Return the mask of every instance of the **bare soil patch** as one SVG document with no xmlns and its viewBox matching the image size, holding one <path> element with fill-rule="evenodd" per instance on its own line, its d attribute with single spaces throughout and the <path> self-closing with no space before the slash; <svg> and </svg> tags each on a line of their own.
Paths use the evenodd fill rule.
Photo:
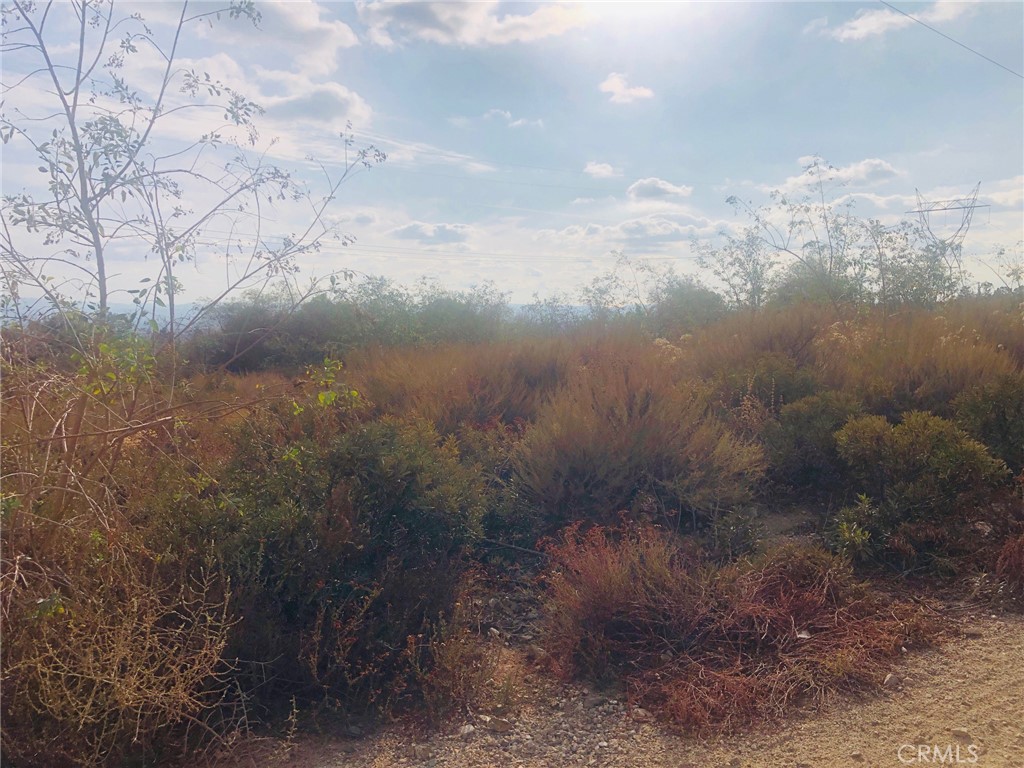
<svg viewBox="0 0 1024 768">
<path fill-rule="evenodd" d="M 656 721 L 651 714 L 616 698 L 615 694 L 557 682 L 529 659 L 528 648 L 505 649 L 506 663 L 520 667 L 520 702 L 507 712 L 479 713 L 453 720 L 438 732 L 425 732 L 400 722 L 360 738 L 302 737 L 284 754 L 244 757 L 237 765 L 272 765 L 282 768 L 383 768 L 393 766 L 436 768 L 619 766 L 628 768 L 725 768 L 857 766 L 891 768 L 909 765 L 959 764 L 993 768 L 1024 768 L 1024 618 L 1018 614 L 996 615 L 979 608 L 951 614 L 957 632 L 944 644 L 920 652 L 909 649 L 904 660 L 893 665 L 890 679 L 876 695 L 838 700 L 823 710 L 802 712 L 779 724 L 737 735 L 704 740 L 680 735 Z"/>
</svg>

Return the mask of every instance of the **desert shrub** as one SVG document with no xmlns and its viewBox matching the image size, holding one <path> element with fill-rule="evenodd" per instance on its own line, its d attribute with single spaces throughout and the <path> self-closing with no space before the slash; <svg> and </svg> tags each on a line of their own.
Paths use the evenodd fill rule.
<svg viewBox="0 0 1024 768">
<path fill-rule="evenodd" d="M 1024 374 L 1015 373 L 1005 375 L 964 392 L 954 402 L 957 423 L 970 435 L 986 445 L 994 455 L 1005 461 L 1011 471 L 1017 473 L 1024 469 Z"/>
<path fill-rule="evenodd" d="M 996 562 L 995 571 L 997 577 L 1004 581 L 1012 592 L 1024 595 L 1024 534 L 1006 539 Z"/>
<path fill-rule="evenodd" d="M 570 346 L 565 340 L 527 340 L 487 345 L 454 344 L 428 349 L 370 350 L 350 356 L 349 363 L 353 385 L 368 398 L 377 414 L 417 415 L 429 420 L 444 434 L 453 432 L 461 425 L 479 426 L 499 421 L 505 424 L 533 417 L 546 396 L 565 380 L 572 354 Z"/>
<path fill-rule="evenodd" d="M 187 346 L 187 355 L 202 367 L 222 367 L 235 372 L 273 370 L 299 371 L 327 355 L 342 356 L 360 347 L 492 341 L 500 337 L 512 319 L 506 296 L 489 283 L 464 291 L 451 291 L 423 279 L 412 291 L 383 278 L 370 278 L 343 289 L 338 285 L 333 295 L 321 294 L 302 301 L 288 292 L 260 292 L 221 305 L 210 312 Z"/>
<path fill-rule="evenodd" d="M 1019 369 L 1024 367 L 1024 306 L 1022 306 L 1021 296 L 1018 292 L 997 296 L 974 296 L 953 301 L 943 306 L 942 313 L 952 326 L 970 328 L 976 331 L 980 338 L 1009 357 Z"/>
<path fill-rule="evenodd" d="M 775 353 L 769 353 L 759 357 L 746 367 L 738 370 L 728 370 L 719 375 L 717 385 L 722 402 L 731 407 L 739 407 L 744 398 L 753 398 L 775 415 L 782 406 L 812 395 L 818 388 L 815 375 L 811 369 L 799 367 L 794 359 Z"/>
<path fill-rule="evenodd" d="M 302 441 L 284 442 L 271 426 L 250 424 L 250 432 L 239 437 L 239 450 L 223 485 L 233 508 L 200 534 L 214 537 L 235 586 L 236 606 L 242 617 L 229 642 L 228 653 L 252 674 L 246 684 L 266 698 L 281 694 L 282 689 L 307 696 L 316 693 L 351 709 L 388 707 L 413 683 L 412 662 L 406 654 L 408 636 L 423 633 L 443 613 L 450 615 L 467 548 L 478 533 L 484 497 L 479 473 L 461 463 L 455 439 L 442 440 L 428 422 L 385 419 L 352 427 L 326 448 Z"/>
<path fill-rule="evenodd" d="M 990 455 L 986 448 L 947 420 L 921 412 L 909 412 L 895 427 L 881 416 L 864 416 L 852 419 L 836 433 L 839 455 L 848 466 L 858 486 L 878 507 L 878 512 L 861 523 L 879 545 L 907 560 L 913 560 L 918 554 L 948 552 L 969 540 L 964 533 L 979 509 L 992 500 L 994 491 L 1009 477 L 1006 464 Z"/>
<path fill-rule="evenodd" d="M 230 625 L 230 595 L 217 569 L 203 558 L 204 542 L 197 542 L 196 569 L 184 572 L 152 546 L 144 509 L 157 496 L 170 499 L 197 474 L 195 458 L 180 455 L 179 426 L 194 420 L 215 420 L 233 409 L 194 401 L 184 389 L 160 384 L 160 364 L 146 339 L 125 332 L 123 323 L 83 325 L 69 317 L 66 340 L 38 345 L 9 328 L 3 353 L 0 452 L 3 490 L 0 595 L 4 633 L 0 671 L 4 695 L 2 745 L 5 761 L 27 766 L 100 765 L 123 759 L 150 758 L 160 749 L 181 748 L 183 731 L 205 732 L 201 725 L 224 691 L 217 678 L 225 669 L 221 655 Z"/>
<path fill-rule="evenodd" d="M 488 683 L 495 676 L 500 653 L 489 644 L 482 619 L 483 591 L 481 587 L 484 577 L 480 570 L 469 567 L 460 584 L 451 614 L 440 616 L 428 625 L 428 631 L 409 636 L 407 640 L 407 655 L 412 666 L 414 680 L 427 718 L 434 725 L 440 725 L 456 714 L 465 714 L 485 701 Z"/>
<path fill-rule="evenodd" d="M 673 278 L 658 284 L 649 298 L 647 324 L 653 333 L 659 336 L 673 338 L 720 319 L 726 315 L 726 303 L 722 296 L 710 289 L 689 279 Z"/>
<path fill-rule="evenodd" d="M 708 380 L 724 371 L 734 372 L 750 370 L 761 357 L 772 356 L 791 361 L 798 370 L 814 366 L 817 361 L 816 340 L 837 318 L 836 309 L 818 304 L 803 303 L 783 308 L 773 308 L 756 311 L 740 311 L 731 313 L 719 322 L 696 330 L 686 347 L 688 364 L 695 375 Z"/>
<path fill-rule="evenodd" d="M 555 562 L 548 578 L 547 646 L 560 672 L 594 679 L 622 678 L 632 698 L 683 728 L 699 732 L 729 730 L 776 718 L 799 701 L 821 701 L 836 691 L 868 687 L 880 683 L 888 662 L 910 638 L 921 639 L 928 630 L 918 611 L 879 596 L 853 578 L 848 563 L 817 548 L 793 545 L 772 550 L 757 558 L 724 567 L 713 566 L 674 537 L 652 527 L 618 531 L 594 528 L 583 534 L 572 528 L 548 548 Z"/>
<path fill-rule="evenodd" d="M 861 493 L 854 504 L 843 507 L 836 513 L 827 533 L 830 545 L 837 553 L 855 562 L 862 562 L 872 559 L 884 541 L 878 541 L 884 524 L 880 517 L 879 507 L 867 496 Z"/>
<path fill-rule="evenodd" d="M 837 452 L 835 434 L 849 419 L 861 412 L 861 404 L 850 395 L 839 392 L 823 392 L 782 406 L 777 420 L 769 423 L 765 431 L 765 445 L 770 477 L 777 482 L 793 486 L 819 488 L 833 486 L 841 475 L 843 467 Z"/>
<path fill-rule="evenodd" d="M 831 388 L 849 392 L 862 400 L 867 411 L 896 419 L 900 413 L 911 410 L 928 411 L 944 417 L 952 416 L 952 403 L 961 393 L 1015 371 L 1013 359 L 971 327 L 955 326 L 942 316 L 917 310 L 896 317 L 878 318 L 867 315 L 854 321 L 834 323 L 816 342 L 818 362 L 825 383 Z"/>
<path fill-rule="evenodd" d="M 224 693 L 216 678 L 228 670 L 221 658 L 230 624 L 228 602 L 215 573 L 205 571 L 169 580 L 133 537 L 96 530 L 67 530 L 34 559 L 6 548 L 3 575 L 3 749 L 5 761 L 24 766 L 101 766 L 122 759 L 151 756 L 161 749 L 180 748 L 180 729 L 201 721 Z"/>
<path fill-rule="evenodd" d="M 754 511 L 746 508 L 728 511 L 714 518 L 703 533 L 701 540 L 706 546 L 709 557 L 718 562 L 731 562 L 742 556 L 750 555 L 761 549 L 764 532 L 764 527 L 758 520 Z"/>
<path fill-rule="evenodd" d="M 650 355 L 631 359 L 598 359 L 574 372 L 566 385 L 540 409 L 513 456 L 516 474 L 529 500 L 538 506 L 549 524 L 556 525 L 580 518 L 606 522 L 613 513 L 628 508 L 640 492 L 652 494 L 669 513 L 709 514 L 747 501 L 763 470 L 761 448 L 732 434 L 710 411 L 700 393 L 674 383 L 672 373 L 657 359 Z"/>
<path fill-rule="evenodd" d="M 463 462 L 473 467 L 481 475 L 486 496 L 485 511 L 482 520 L 482 529 L 486 538 L 517 546 L 530 547 L 534 545 L 539 525 L 537 509 L 526 499 L 513 467 L 513 456 L 525 430 L 525 423 L 505 424 L 496 422 L 482 427 L 465 427 L 459 430 L 458 437 Z"/>
</svg>

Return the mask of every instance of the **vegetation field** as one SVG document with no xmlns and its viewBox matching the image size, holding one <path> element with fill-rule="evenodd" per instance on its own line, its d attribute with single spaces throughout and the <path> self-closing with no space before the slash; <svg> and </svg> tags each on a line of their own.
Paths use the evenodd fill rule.
<svg viewBox="0 0 1024 768">
<path fill-rule="evenodd" d="M 498 694 L 486 599 L 511 587 L 500 576 L 515 572 L 535 605 L 531 643 L 557 676 L 617 687 L 630 701 L 683 730 L 706 736 L 780 718 L 793 708 L 880 686 L 893 657 L 942 638 L 944 621 L 919 603 L 932 590 L 982 580 L 991 598 L 1012 601 L 1022 585 L 1024 417 L 1024 336 L 1019 295 L 964 297 L 927 308 L 802 302 L 674 316 L 671 305 L 567 320 L 534 319 L 486 294 L 436 294 L 388 311 L 327 299 L 290 314 L 245 355 L 230 354 L 239 337 L 267 327 L 258 303 L 236 303 L 171 357 L 152 339 L 84 316 L 10 324 L 4 331 L 3 464 L 4 753 L 18 765 L 106 764 L 200 754 L 255 726 L 408 716 L 440 724 Z M 353 314 L 372 319 L 378 337 L 329 348 L 331 322 L 348 329 Z M 772 521 L 797 509 L 804 519 L 797 536 L 769 536 Z"/>
</svg>

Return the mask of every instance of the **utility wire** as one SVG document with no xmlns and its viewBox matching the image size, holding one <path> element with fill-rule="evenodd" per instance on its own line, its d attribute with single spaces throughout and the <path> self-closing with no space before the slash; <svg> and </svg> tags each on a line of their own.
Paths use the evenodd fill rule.
<svg viewBox="0 0 1024 768">
<path fill-rule="evenodd" d="M 974 49 L 960 42 L 929 25 L 923 21 L 897 8 L 884 0 L 878 0 L 881 4 L 923 26 L 933 32 L 1008 72 L 1019 78 L 1024 79 L 1024 75 L 1013 70 L 996 61 Z"/>
<path fill-rule="evenodd" d="M 602 260 L 611 257 L 610 250 L 597 255 L 562 256 L 548 253 L 506 253 L 466 250 L 468 251 L 432 250 L 425 248 L 357 243 L 345 246 L 335 243 L 325 242 L 319 251 L 308 255 L 329 256 L 338 256 L 354 253 L 398 259 L 427 259 L 441 262 L 480 261 L 506 261 L 535 263 L 539 266 L 550 264 L 577 264 Z M 692 254 L 663 254 L 640 257 L 644 260 L 661 261 L 695 261 L 698 257 Z M 197 241 L 196 245 L 215 248 L 223 245 L 217 241 Z M 281 239 L 273 237 L 262 239 L 267 241 Z M 246 243 L 247 248 L 253 247 L 254 243 Z"/>
</svg>

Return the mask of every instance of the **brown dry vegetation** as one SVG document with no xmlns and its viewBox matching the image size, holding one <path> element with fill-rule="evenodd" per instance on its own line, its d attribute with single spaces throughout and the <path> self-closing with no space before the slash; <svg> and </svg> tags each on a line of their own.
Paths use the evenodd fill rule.
<svg viewBox="0 0 1024 768">
<path fill-rule="evenodd" d="M 883 665 L 908 637 L 924 638 L 928 625 L 912 607 L 887 602 L 864 578 L 890 567 L 936 578 L 987 572 L 1019 590 L 1024 522 L 1019 474 L 1024 318 L 1013 299 L 977 299 L 886 315 L 876 308 L 799 305 L 731 315 L 673 338 L 655 338 L 639 323 L 623 320 L 541 335 L 510 327 L 504 341 L 411 347 L 365 347 L 306 369 L 240 375 L 217 372 L 182 374 L 175 360 L 153 357 L 148 340 L 84 323 L 73 340 L 65 328 L 40 324 L 4 330 L 3 450 L 3 751 L 21 766 L 95 765 L 193 754 L 257 720 L 277 721 L 295 708 L 341 717 L 424 710 L 437 720 L 465 708 L 494 672 L 472 610 L 475 563 L 518 557 L 536 566 L 538 539 L 551 536 L 544 643 L 564 675 L 620 679 L 633 696 L 681 726 L 703 732 L 779 717 L 795 704 L 877 684 Z M 755 522 L 797 496 L 820 500 L 815 527 L 825 535 L 804 545 L 761 552 Z"/>
</svg>

